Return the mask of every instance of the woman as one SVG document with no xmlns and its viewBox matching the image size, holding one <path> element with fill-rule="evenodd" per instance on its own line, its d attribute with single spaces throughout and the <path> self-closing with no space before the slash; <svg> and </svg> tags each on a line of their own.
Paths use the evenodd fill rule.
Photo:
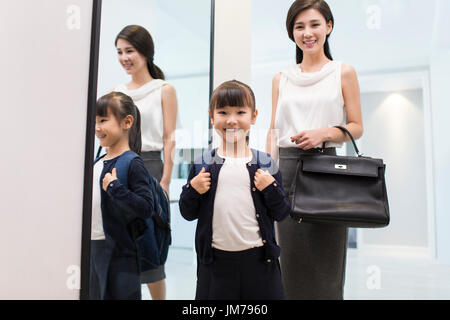
<svg viewBox="0 0 450 320">
<path fill-rule="evenodd" d="M 334 27 L 334 19 L 328 4 L 322 0 L 297 0 L 291 6 L 287 15 L 286 26 L 290 39 L 296 43 L 296 64 L 282 71 L 273 78 L 272 96 L 272 116 L 271 125 L 267 139 L 267 152 L 273 155 L 279 154 L 279 165 L 283 179 L 283 188 L 292 195 L 292 184 L 295 179 L 295 171 L 299 155 L 305 152 L 317 152 L 325 142 L 324 152 L 328 154 L 336 154 L 336 148 L 349 139 L 335 125 L 345 126 L 352 134 L 355 139 L 361 137 L 363 130 L 358 80 L 355 71 L 351 66 L 333 60 L 329 48 L 328 39 Z M 281 251 L 280 261 L 283 281 L 287 299 L 343 299 L 348 229 L 344 227 L 302 223 L 289 218 L 277 224 L 277 229 Z"/>
<path fill-rule="evenodd" d="M 119 61 L 127 74 L 131 75 L 131 82 L 120 85 L 113 90 L 122 92 L 130 96 L 139 109 L 141 114 L 142 148 L 141 156 L 149 172 L 159 181 L 162 188 L 168 193 L 173 165 L 173 155 L 175 147 L 174 132 L 177 125 L 177 99 L 174 87 L 165 81 L 163 72 L 154 64 L 154 44 L 151 36 L 145 28 L 135 25 L 128 25 L 117 36 L 115 42 Z M 164 265 L 157 269 L 145 271 L 141 274 L 141 283 L 147 283 L 153 300 L 165 299 L 166 291 Z M 160 160 L 162 151 L 164 161 Z"/>
</svg>

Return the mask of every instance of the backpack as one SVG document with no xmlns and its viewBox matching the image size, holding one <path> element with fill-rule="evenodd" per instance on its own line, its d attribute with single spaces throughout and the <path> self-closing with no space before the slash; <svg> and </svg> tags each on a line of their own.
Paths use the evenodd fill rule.
<svg viewBox="0 0 450 320">
<path fill-rule="evenodd" d="M 153 199 L 153 207 L 151 217 L 147 219 L 137 219 L 129 223 L 128 227 L 137 244 L 140 261 L 141 272 L 151 269 L 154 269 L 161 265 L 165 264 L 168 254 L 169 245 L 171 244 L 170 211 L 170 203 L 168 195 L 161 187 L 158 181 L 148 172 L 149 182 Z M 128 188 L 128 173 L 130 164 L 133 159 L 140 156 L 131 150 L 123 153 L 117 161 L 115 166 L 118 178 L 121 183 Z"/>
</svg>

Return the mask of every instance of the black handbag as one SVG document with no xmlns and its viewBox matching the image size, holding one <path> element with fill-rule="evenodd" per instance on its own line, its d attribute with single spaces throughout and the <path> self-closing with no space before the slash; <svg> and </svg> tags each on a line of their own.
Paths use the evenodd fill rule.
<svg viewBox="0 0 450 320">
<path fill-rule="evenodd" d="M 384 227 L 388 225 L 390 218 L 385 179 L 385 165 L 382 159 L 376 159 L 360 155 L 358 148 L 350 132 L 345 127 L 335 126 L 350 136 L 352 142 L 358 157 L 327 155 L 322 152 L 314 153 L 303 153 L 298 159 L 293 196 L 291 200 L 291 217 L 300 222 L 317 223 L 326 223 L 348 227 L 371 228 Z"/>
</svg>

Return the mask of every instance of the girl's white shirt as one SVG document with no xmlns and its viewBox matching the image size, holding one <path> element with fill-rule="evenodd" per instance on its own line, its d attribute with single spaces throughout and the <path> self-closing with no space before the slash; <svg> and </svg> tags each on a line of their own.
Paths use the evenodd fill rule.
<svg viewBox="0 0 450 320">
<path fill-rule="evenodd" d="M 91 240 L 105 240 L 105 236 L 103 226 L 101 206 L 101 189 L 99 180 L 103 169 L 103 160 L 99 160 L 94 166 L 93 173 L 93 182 L 92 205 L 91 236 Z"/>
<path fill-rule="evenodd" d="M 245 158 L 232 158 L 224 157 L 220 154 L 218 155 L 225 159 L 219 174 L 214 204 L 212 234 L 212 247 L 220 250 L 229 251 L 241 251 L 257 247 L 263 246 L 258 222 L 256 218 L 256 211 L 251 194 L 250 185 L 250 176 L 246 167 L 247 163 L 251 161 L 252 156 Z"/>
<path fill-rule="evenodd" d="M 126 94 L 131 97 L 136 105 L 139 109 L 141 116 L 142 150 L 143 152 L 150 151 L 163 151 L 163 124 L 162 101 L 161 92 L 162 94 L 162 87 L 169 83 L 160 79 L 153 79 L 137 89 L 129 90 L 125 84 L 122 84 L 113 90 Z M 177 111 L 176 129 L 180 128 L 179 114 Z"/>
<path fill-rule="evenodd" d="M 345 124 L 345 115 L 344 102 L 341 85 L 341 76 L 342 62 L 338 61 L 329 61 L 319 72 L 307 73 L 303 73 L 299 65 L 295 65 L 281 71 L 279 90 L 274 129 L 277 130 L 278 138 L 278 147 L 286 148 L 291 147 L 298 147 L 295 143 L 291 141 L 290 137 L 295 135 L 304 130 L 308 130 L 331 127 Z M 325 147 L 341 147 L 342 143 L 328 142 Z"/>
</svg>

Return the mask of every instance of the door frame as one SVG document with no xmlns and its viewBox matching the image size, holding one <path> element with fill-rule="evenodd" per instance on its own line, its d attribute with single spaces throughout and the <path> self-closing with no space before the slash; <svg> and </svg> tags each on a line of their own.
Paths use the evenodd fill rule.
<svg viewBox="0 0 450 320">
<path fill-rule="evenodd" d="M 407 251 L 413 254 L 420 255 L 424 255 L 435 262 L 437 258 L 436 240 L 434 180 L 433 153 L 432 118 L 431 93 L 429 67 L 414 68 L 397 70 L 392 70 L 376 72 L 360 73 L 359 77 L 360 89 L 361 94 L 362 93 L 404 91 L 405 90 L 422 90 L 422 99 L 424 120 L 425 164 L 426 187 L 427 229 L 427 243 L 426 252 L 420 247 L 379 246 L 365 245 L 361 228 L 357 230 L 357 248 L 368 249 L 376 249 L 398 251 Z M 362 145 L 365 142 L 363 137 L 357 143 Z"/>
</svg>

